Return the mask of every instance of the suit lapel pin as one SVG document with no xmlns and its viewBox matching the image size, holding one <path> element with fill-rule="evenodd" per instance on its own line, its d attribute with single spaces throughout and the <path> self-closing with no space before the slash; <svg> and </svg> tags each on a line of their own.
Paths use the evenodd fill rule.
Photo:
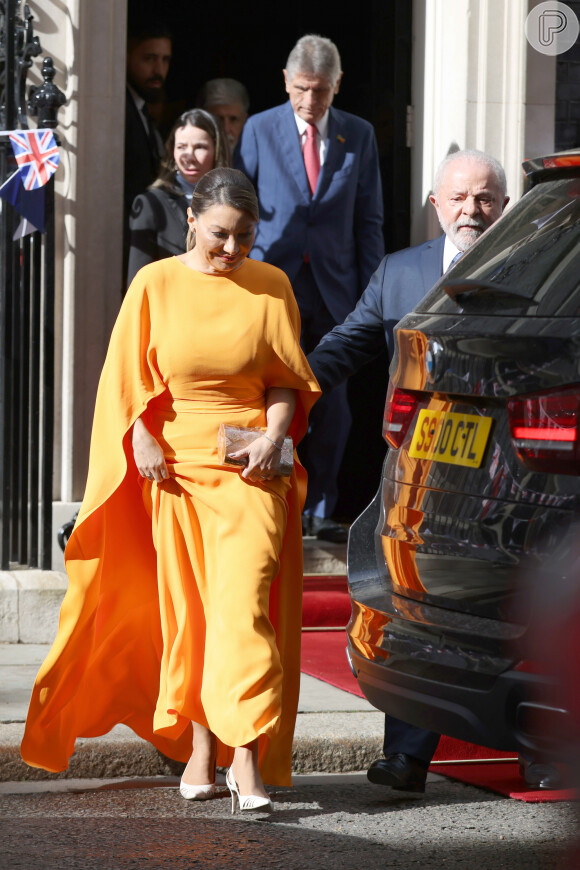
<svg viewBox="0 0 580 870">
<path fill-rule="evenodd" d="M 344 144 L 346 140 L 345 139 L 342 135 L 338 134 L 336 138 L 342 144 Z"/>
</svg>

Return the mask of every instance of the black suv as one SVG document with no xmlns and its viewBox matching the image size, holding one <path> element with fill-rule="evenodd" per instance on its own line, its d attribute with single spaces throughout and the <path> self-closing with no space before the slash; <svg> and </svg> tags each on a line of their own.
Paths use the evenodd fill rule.
<svg viewBox="0 0 580 870">
<path fill-rule="evenodd" d="M 353 614 L 347 628 L 349 660 L 364 692 L 373 705 L 407 722 L 498 749 L 547 749 L 553 726 L 567 714 L 541 691 L 552 681 L 542 661 L 522 654 L 529 618 L 528 581 L 534 577 L 549 578 L 555 552 L 561 566 L 564 533 L 579 515 L 580 499 L 580 153 L 566 153 L 524 163 L 528 189 L 523 198 L 483 235 L 449 274 L 398 324 L 382 432 L 389 445 L 378 495 L 351 527 L 348 550 L 348 572 Z"/>
</svg>

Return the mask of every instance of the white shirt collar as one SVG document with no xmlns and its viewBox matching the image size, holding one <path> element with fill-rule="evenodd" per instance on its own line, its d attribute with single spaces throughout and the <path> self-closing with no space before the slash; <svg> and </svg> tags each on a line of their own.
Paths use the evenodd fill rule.
<svg viewBox="0 0 580 870">
<path fill-rule="evenodd" d="M 128 82 L 127 87 L 131 95 L 138 110 L 141 112 L 145 104 L 145 99 L 140 96 L 132 87 Z"/>
<path fill-rule="evenodd" d="M 329 115 L 329 110 L 327 110 L 323 117 L 315 124 L 319 135 L 322 141 L 326 140 L 328 135 Z M 300 137 L 304 136 L 309 125 L 307 122 L 295 113 L 294 114 Z"/>
<path fill-rule="evenodd" d="M 446 234 L 444 246 L 443 261 L 443 274 L 447 271 L 453 259 L 457 254 L 461 253 L 457 247 L 456 247 Z"/>
</svg>

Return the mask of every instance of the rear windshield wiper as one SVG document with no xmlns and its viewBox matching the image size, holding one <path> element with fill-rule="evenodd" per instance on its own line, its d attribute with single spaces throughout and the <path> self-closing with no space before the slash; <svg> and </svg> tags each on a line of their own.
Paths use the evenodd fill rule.
<svg viewBox="0 0 580 870">
<path fill-rule="evenodd" d="M 528 295 L 501 284 L 470 279 L 450 279 L 443 285 L 442 289 L 451 299 L 459 304 L 462 299 L 485 295 L 488 296 L 497 296 L 503 299 L 507 299 L 511 298 L 520 300 L 524 300 L 529 303 L 531 301 Z"/>
</svg>

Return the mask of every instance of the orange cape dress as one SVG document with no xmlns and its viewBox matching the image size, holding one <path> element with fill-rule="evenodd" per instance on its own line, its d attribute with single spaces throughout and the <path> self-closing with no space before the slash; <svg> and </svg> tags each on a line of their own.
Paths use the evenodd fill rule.
<svg viewBox="0 0 580 870">
<path fill-rule="evenodd" d="M 61 610 L 58 635 L 34 685 L 21 752 L 26 763 L 55 772 L 66 768 L 77 737 L 98 736 L 123 722 L 169 757 L 186 762 L 192 752 L 192 720 L 208 726 L 218 737 L 218 766 L 231 764 L 233 747 L 259 739 L 259 765 L 265 783 L 290 785 L 292 739 L 299 693 L 302 569 L 301 510 L 305 494 L 305 473 L 297 462 L 291 477 L 256 483 L 247 482 L 236 468 L 218 466 L 217 433 L 220 423 L 266 427 L 265 402 L 268 387 L 288 387 L 297 391 L 297 407 L 289 432 L 297 444 L 305 432 L 309 409 L 321 393 L 299 346 L 299 313 L 287 276 L 275 267 L 248 259 L 228 277 L 192 271 L 175 257 L 151 264 L 136 274 L 114 327 L 97 394 L 86 491 L 80 513 L 65 554 L 69 585 Z M 171 477 L 159 485 L 139 477 L 132 454 L 131 427 L 139 415 L 162 446 Z"/>
</svg>

